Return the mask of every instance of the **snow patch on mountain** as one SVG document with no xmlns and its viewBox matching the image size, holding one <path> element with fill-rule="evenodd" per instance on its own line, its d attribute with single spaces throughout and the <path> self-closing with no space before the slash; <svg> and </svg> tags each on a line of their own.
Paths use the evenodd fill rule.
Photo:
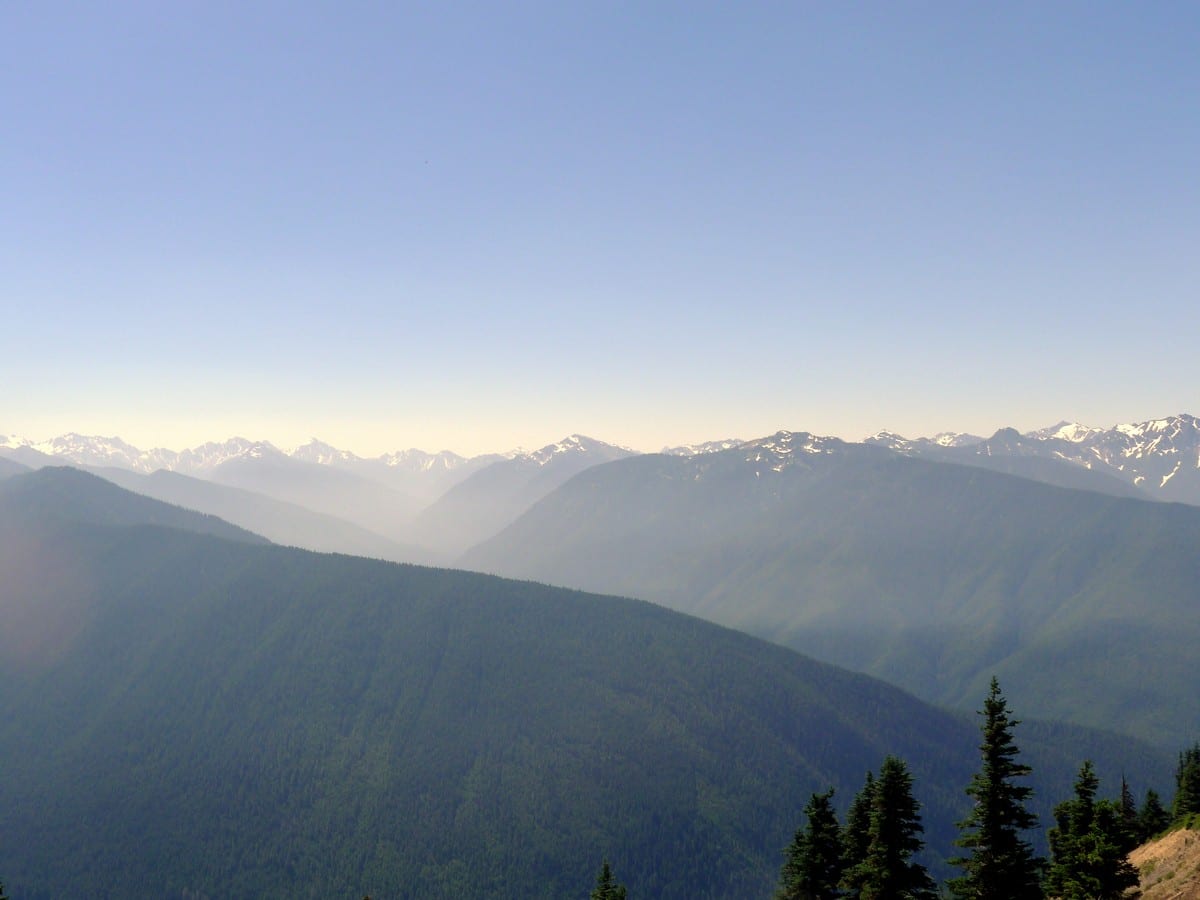
<svg viewBox="0 0 1200 900">
<path fill-rule="evenodd" d="M 839 438 L 819 436 L 806 432 L 793 432 L 784 430 L 763 438 L 745 442 L 736 449 L 742 452 L 746 462 L 762 466 L 771 471 L 780 472 L 806 456 L 831 454 L 842 450 L 848 445 Z"/>
<path fill-rule="evenodd" d="M 572 434 L 560 441 L 529 453 L 519 454 L 539 466 L 545 466 L 566 455 L 595 455 L 615 451 L 620 455 L 635 455 L 636 451 L 610 444 L 579 434 Z"/>
<path fill-rule="evenodd" d="M 738 447 L 746 442 L 741 439 L 730 439 L 711 441 L 696 444 L 671 447 L 665 447 L 659 452 L 664 455 L 687 457 L 691 457 L 720 452 Z"/>
<path fill-rule="evenodd" d="M 288 457 L 321 465 L 338 466 L 351 466 L 363 460 L 351 451 L 341 450 L 313 437 L 309 442 L 287 452 Z"/>
</svg>

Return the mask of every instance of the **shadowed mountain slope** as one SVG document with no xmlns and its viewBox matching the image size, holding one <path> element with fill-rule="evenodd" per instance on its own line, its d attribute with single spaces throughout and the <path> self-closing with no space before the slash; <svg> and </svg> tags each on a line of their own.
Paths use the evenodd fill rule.
<svg viewBox="0 0 1200 900">
<path fill-rule="evenodd" d="M 1200 726 L 1200 697 L 1192 688 L 1200 619 L 1195 614 L 1200 573 L 1200 510 L 1188 506 L 1131 500 L 1049 486 L 984 470 L 899 457 L 885 449 L 790 434 L 744 448 L 687 459 L 647 455 L 586 471 L 547 497 L 502 533 L 461 557 L 468 568 L 593 590 L 643 597 L 781 642 L 824 659 L 884 677 L 934 701 L 969 707 L 994 673 L 1027 699 L 1029 714 L 1118 729 L 1173 745 L 1184 743 Z"/>
<path fill-rule="evenodd" d="M 880 682 L 801 657 L 789 650 L 642 602 L 595 596 L 483 576 L 242 543 L 152 526 L 105 527 L 44 519 L 22 529 L 22 514 L 0 507 L 6 552 L 0 559 L 0 757 L 5 761 L 0 794 L 0 868 L 14 897 L 164 897 L 555 897 L 583 895 L 602 856 L 618 861 L 622 879 L 644 897 L 733 898 L 766 895 L 809 792 L 834 784 L 845 802 L 886 753 L 899 753 L 911 763 L 935 852 L 948 852 L 953 821 L 964 812 L 963 786 L 976 766 L 978 733 L 970 717 L 942 712 Z M 1081 755 L 1163 784 L 1170 760 L 1133 742 L 1045 725 L 1023 742 L 1048 802 L 1066 790 Z"/>
</svg>

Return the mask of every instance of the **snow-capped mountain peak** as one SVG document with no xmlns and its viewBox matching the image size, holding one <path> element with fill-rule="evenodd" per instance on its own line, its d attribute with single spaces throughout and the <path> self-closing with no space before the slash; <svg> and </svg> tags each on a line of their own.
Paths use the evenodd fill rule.
<svg viewBox="0 0 1200 900">
<path fill-rule="evenodd" d="M 353 465 L 361 459 L 350 451 L 341 450 L 314 437 L 307 443 L 290 451 L 287 455 L 299 460 L 324 465 Z"/>
<path fill-rule="evenodd" d="M 808 432 L 793 432 L 785 430 L 762 438 L 745 442 L 738 447 L 747 462 L 758 465 L 764 465 L 771 471 L 779 472 L 806 456 L 832 454 L 843 449 L 848 445 L 839 438 L 814 435 Z"/>
<path fill-rule="evenodd" d="M 1102 429 L 1086 426 L 1076 422 L 1069 422 L 1065 420 L 1049 427 L 1026 433 L 1023 437 L 1039 440 L 1061 440 L 1073 443 L 1080 443 L 1087 440 L 1094 435 L 1102 433 Z"/>
<path fill-rule="evenodd" d="M 69 433 L 44 442 L 32 444 L 33 449 L 50 456 L 63 457 L 81 465 L 133 467 L 141 453 L 138 450 L 117 437 L 87 436 L 74 433 Z"/>
<path fill-rule="evenodd" d="M 911 447 L 914 442 L 894 432 L 886 430 L 882 430 L 864 439 L 863 443 L 870 445 L 880 446 L 895 450 L 902 451 Z"/>
<path fill-rule="evenodd" d="M 394 469 L 403 469 L 416 472 L 426 472 L 435 470 L 450 471 L 468 462 L 467 458 L 446 450 L 435 453 L 430 453 L 413 448 L 384 455 L 378 458 L 385 466 Z"/>
<path fill-rule="evenodd" d="M 727 439 L 723 440 L 704 442 L 699 444 L 665 447 L 659 452 L 664 455 L 687 457 L 699 456 L 723 451 L 738 447 L 746 442 L 741 439 Z"/>
<path fill-rule="evenodd" d="M 578 434 L 572 434 L 553 444 L 546 445 L 538 450 L 525 454 L 528 458 L 539 466 L 543 466 L 551 462 L 559 456 L 571 454 L 587 454 L 607 448 L 619 450 L 624 450 L 586 436 Z"/>
<path fill-rule="evenodd" d="M 974 434 L 947 431 L 935 434 L 931 440 L 935 445 L 943 447 L 961 447 L 981 443 L 984 439 Z"/>
<path fill-rule="evenodd" d="M 180 452 L 167 468 L 187 474 L 202 474 L 210 471 L 227 462 L 238 459 L 286 458 L 286 454 L 268 441 L 253 441 L 240 437 L 235 437 L 219 443 L 211 442 Z"/>
<path fill-rule="evenodd" d="M 894 432 L 884 430 L 864 439 L 863 443 L 876 446 L 881 446 L 902 453 L 912 453 L 928 447 L 953 448 L 974 445 L 982 442 L 983 438 L 972 434 L 948 431 L 937 433 L 931 438 L 924 437 L 915 439 L 908 439 Z"/>
</svg>

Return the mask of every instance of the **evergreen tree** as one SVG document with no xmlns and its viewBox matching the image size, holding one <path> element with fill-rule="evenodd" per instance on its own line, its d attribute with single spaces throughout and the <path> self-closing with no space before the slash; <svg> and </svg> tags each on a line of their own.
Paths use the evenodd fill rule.
<svg viewBox="0 0 1200 900">
<path fill-rule="evenodd" d="M 870 841 L 870 821 L 876 786 L 873 772 L 867 771 L 864 786 L 855 796 L 848 811 L 845 826 L 842 832 L 842 867 L 844 872 L 865 861 Z M 857 891 L 851 891 L 848 896 L 857 899 Z"/>
<path fill-rule="evenodd" d="M 775 895 L 776 900 L 832 900 L 840 896 L 838 885 L 843 870 L 842 859 L 841 832 L 831 802 L 834 791 L 831 787 L 826 793 L 812 795 L 804 811 L 807 821 L 806 827 L 796 831 L 792 844 L 785 851 L 786 860 L 781 872 L 780 885 Z"/>
<path fill-rule="evenodd" d="M 1154 790 L 1150 789 L 1146 792 L 1145 800 L 1138 814 L 1139 841 L 1144 842 L 1163 831 L 1170 825 L 1171 817 L 1162 804 L 1159 795 Z"/>
<path fill-rule="evenodd" d="M 1120 831 L 1123 838 L 1122 848 L 1127 854 L 1137 847 L 1142 841 L 1137 808 L 1133 794 L 1124 775 L 1122 775 L 1121 784 L 1121 793 L 1118 807 Z"/>
<path fill-rule="evenodd" d="M 0 900 L 8 900 L 8 897 L 6 893 L 2 882 L 0 882 Z"/>
<path fill-rule="evenodd" d="M 918 804 L 911 792 L 912 780 L 904 762 L 890 755 L 885 760 L 873 789 L 868 842 L 865 859 L 847 871 L 843 882 L 853 896 L 866 900 L 934 900 L 937 896 L 934 884 L 923 866 L 912 861 L 911 857 L 924 846 Z"/>
<path fill-rule="evenodd" d="M 1043 896 L 1040 884 L 1041 860 L 1034 855 L 1032 845 L 1021 834 L 1037 825 L 1036 817 L 1023 805 L 1032 795 L 1031 787 L 1014 784 L 1014 779 L 1028 777 L 1031 768 L 1016 761 L 1018 751 L 1011 732 L 1020 721 L 1011 718 L 997 680 L 993 676 L 988 696 L 980 713 L 983 717 L 982 767 L 965 790 L 974 802 L 972 813 L 958 825 L 964 832 L 955 844 L 969 851 L 969 855 L 950 860 L 952 864 L 966 870 L 964 875 L 951 881 L 949 886 L 954 897 L 981 900 L 1037 900 Z"/>
<path fill-rule="evenodd" d="M 1090 760 L 1083 763 L 1075 785 L 1075 799 L 1059 804 L 1054 811 L 1056 825 L 1048 834 L 1053 859 L 1046 880 L 1047 893 L 1062 900 L 1119 900 L 1127 888 L 1138 885 L 1138 873 L 1128 861 L 1123 845 L 1120 804 L 1109 801 L 1095 801 L 1099 783 Z"/>
<path fill-rule="evenodd" d="M 597 878 L 596 886 L 590 894 L 590 900 L 626 900 L 626 888 L 616 882 L 609 863 L 606 858 L 602 864 L 601 870 Z"/>
<path fill-rule="evenodd" d="M 1180 753 L 1178 766 L 1176 772 L 1176 793 L 1172 810 L 1174 819 L 1178 820 L 1195 813 L 1200 813 L 1200 741 L 1188 749 Z"/>
</svg>

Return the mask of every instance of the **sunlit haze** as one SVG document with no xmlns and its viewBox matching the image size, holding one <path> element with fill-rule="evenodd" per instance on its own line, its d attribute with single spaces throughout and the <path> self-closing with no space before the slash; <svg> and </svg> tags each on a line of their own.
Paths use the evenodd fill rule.
<svg viewBox="0 0 1200 900">
<path fill-rule="evenodd" d="M 1200 7 L 1194 4 L 453 4 L 113 4 L 6 4 L 0 11 L 0 161 L 1 433 L 39 439 L 70 431 L 118 436 L 139 446 L 177 449 L 238 434 L 290 447 L 315 437 L 366 456 L 409 447 L 470 453 L 540 446 L 575 431 L 638 449 L 795 429 L 857 440 L 883 428 L 909 435 L 1041 428 L 1064 418 L 1104 427 L 1197 409 L 1200 236 Z"/>
</svg>

